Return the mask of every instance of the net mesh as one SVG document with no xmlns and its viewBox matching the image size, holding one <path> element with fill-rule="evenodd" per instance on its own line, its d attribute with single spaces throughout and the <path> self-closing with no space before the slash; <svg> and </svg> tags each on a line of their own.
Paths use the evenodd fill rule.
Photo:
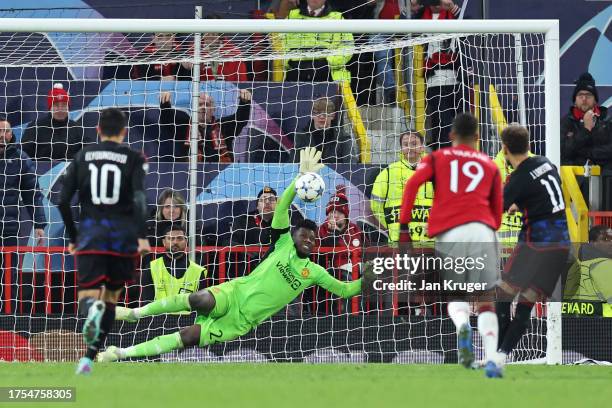
<svg viewBox="0 0 612 408">
<path fill-rule="evenodd" d="M 319 203 L 309 204 L 296 201 L 292 208 L 292 223 L 307 217 L 322 225 L 327 223 L 326 204 L 338 191 L 348 197 L 347 207 L 354 234 L 343 235 L 334 245 L 323 244 L 314 259 L 342 281 L 359 278 L 362 253 L 393 238 L 382 221 L 373 212 L 370 193 L 380 171 L 400 157 L 399 134 L 410 129 L 423 134 L 428 150 L 447 145 L 451 120 L 459 111 L 473 111 L 481 121 L 481 149 L 494 158 L 500 150 L 499 133 L 507 122 L 519 120 L 522 109 L 533 136 L 532 151 L 544 154 L 543 89 L 540 82 L 543 66 L 543 34 L 522 34 L 518 45 L 515 34 L 409 35 L 359 35 L 328 50 L 307 42 L 287 50 L 287 34 L 204 34 L 200 58 L 194 56 L 193 35 L 96 33 L 0 33 L 0 108 L 9 118 L 14 139 L 34 160 L 13 170 L 38 181 L 38 188 L 16 183 L 7 173 L 0 176 L 6 190 L 17 190 L 23 204 L 5 202 L 3 231 L 1 317 L 5 338 L 0 345 L 1 359 L 74 360 L 84 349 L 77 332 L 77 280 L 74 261 L 67 253 L 64 227 L 56 207 L 64 169 L 77 150 L 96 141 L 97 114 L 106 107 L 119 107 L 129 114 L 128 145 L 147 154 L 150 165 L 146 183 L 151 217 L 148 233 L 159 257 L 164 250 L 160 225 L 176 210 L 180 221 L 187 222 L 189 212 L 196 212 L 196 261 L 208 270 L 197 282 L 200 289 L 252 272 L 267 248 L 270 237 L 248 227 L 257 214 L 258 194 L 266 185 L 281 193 L 297 171 L 294 154 L 299 143 L 319 143 L 326 167 L 321 173 L 328 187 Z M 378 298 L 338 299 L 320 289 L 312 288 L 245 337 L 205 349 L 192 349 L 161 356 L 162 361 L 262 361 L 439 363 L 456 361 L 456 334 L 443 303 L 425 303 Z M 126 347 L 193 324 L 193 315 L 164 315 L 132 323 L 117 322 L 106 343 Z M 535 310 L 529 334 L 524 337 L 513 358 L 519 360 L 542 358 L 546 347 L 546 324 L 541 306 Z M 148 260 L 142 261 L 136 282 L 125 289 L 120 304 L 138 308 L 156 297 Z M 343 68 L 350 73 L 350 86 L 330 81 L 333 71 L 320 80 L 317 62 L 340 56 L 347 57 Z M 190 174 L 188 140 L 193 109 L 199 110 L 198 142 L 196 174 Z M 192 63 L 201 63 L 199 106 L 192 105 Z M 196 207 L 189 207 L 189 176 L 198 178 Z M 274 80 L 279 71 L 296 69 L 298 82 Z M 54 123 L 50 109 L 63 95 L 68 103 Z M 36 225 L 45 218 L 44 238 L 36 237 Z M 508 228 L 507 237 L 516 237 L 517 229 Z"/>
<path fill-rule="evenodd" d="M 183 62 L 194 62 L 193 43 L 193 35 L 173 34 L 173 46 L 156 53 L 142 53 L 143 49 L 151 45 L 154 35 L 150 33 L 134 34 L 57 32 L 37 33 L 18 33 L 2 32 L 0 36 L 0 64 L 6 65 L 34 67 L 47 66 L 98 66 L 102 65 Z M 225 52 L 203 43 L 200 61 L 246 61 L 303 58 L 318 58 L 346 54 L 356 54 L 408 47 L 429 43 L 434 38 L 441 41 L 459 37 L 459 34 L 438 34 L 434 37 L 426 35 L 399 34 L 387 37 L 384 42 L 373 42 L 367 35 L 358 35 L 352 42 L 338 44 L 332 50 L 306 43 L 299 43 L 298 46 L 285 49 L 280 53 L 274 49 L 274 44 L 287 42 L 290 35 L 282 33 L 261 34 L 203 33 L 210 43 L 220 39 L 229 42 L 239 49 L 239 53 Z"/>
</svg>

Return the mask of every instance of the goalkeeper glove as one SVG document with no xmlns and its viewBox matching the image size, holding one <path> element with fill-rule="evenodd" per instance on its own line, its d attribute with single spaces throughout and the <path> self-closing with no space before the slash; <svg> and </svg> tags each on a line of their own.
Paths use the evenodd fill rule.
<svg viewBox="0 0 612 408">
<path fill-rule="evenodd" d="M 317 151 L 314 147 L 306 147 L 300 151 L 300 165 L 299 170 L 301 174 L 305 173 L 310 172 L 318 173 L 324 166 L 320 162 L 321 156 L 321 152 Z"/>
</svg>

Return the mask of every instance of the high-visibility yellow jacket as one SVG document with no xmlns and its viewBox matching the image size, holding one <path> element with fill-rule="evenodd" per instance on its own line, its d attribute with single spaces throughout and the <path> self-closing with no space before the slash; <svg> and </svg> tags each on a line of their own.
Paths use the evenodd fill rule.
<svg viewBox="0 0 612 408">
<path fill-rule="evenodd" d="M 324 51 L 340 49 L 353 46 L 354 42 L 352 33 L 288 33 L 283 36 L 283 44 L 285 52 L 294 52 L 298 50 L 310 51 L 311 52 L 319 50 Z M 332 55 L 325 57 L 330 68 L 332 79 L 335 81 L 350 81 L 351 77 L 350 73 L 346 68 L 346 64 L 352 58 L 352 53 L 343 50 L 337 55 Z M 323 13 L 316 17 L 310 17 L 304 8 L 291 10 L 287 18 L 298 20 L 325 19 L 336 20 L 343 19 L 342 13 L 330 10 L 326 5 Z M 289 60 L 312 59 L 312 57 L 296 58 L 292 58 Z"/>
<path fill-rule="evenodd" d="M 416 171 L 404 158 L 400 160 L 392 163 L 380 172 L 376 178 L 371 193 L 371 208 L 374 215 L 383 226 L 387 228 L 390 242 L 398 242 L 400 229 L 399 217 L 405 185 L 407 181 Z M 410 234 L 413 242 L 433 241 L 427 235 L 426 226 L 433 201 L 433 186 L 431 182 L 427 182 L 419 189 L 412 212 L 412 220 L 409 226 Z"/>
<path fill-rule="evenodd" d="M 165 298 L 177 295 L 181 293 L 195 293 L 199 288 L 199 284 L 202 276 L 206 277 L 207 273 L 207 269 L 199 265 L 194 262 L 190 261 L 187 269 L 181 278 L 177 278 L 168 271 L 164 263 L 163 256 L 153 260 L 150 264 L 150 269 L 155 291 L 155 300 L 159 300 Z"/>
<path fill-rule="evenodd" d="M 513 216 L 504 211 L 502 216 L 502 220 L 500 228 L 498 231 L 498 235 L 500 242 L 509 246 L 516 244 L 519 233 L 522 227 L 522 212 L 516 212 Z M 505 183 L 508 176 L 513 170 L 508 164 L 503 154 L 503 151 L 500 150 L 494 160 L 500 172 L 502 183 Z"/>
</svg>

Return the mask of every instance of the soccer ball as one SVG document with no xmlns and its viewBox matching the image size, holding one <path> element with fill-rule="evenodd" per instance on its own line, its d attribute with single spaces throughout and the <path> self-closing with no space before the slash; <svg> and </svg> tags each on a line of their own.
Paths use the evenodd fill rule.
<svg viewBox="0 0 612 408">
<path fill-rule="evenodd" d="M 325 188 L 325 184 L 321 176 L 315 173 L 310 172 L 304 174 L 298 178 L 295 184 L 296 194 L 300 199 L 306 202 L 313 202 L 317 200 L 321 197 L 323 193 Z"/>
</svg>

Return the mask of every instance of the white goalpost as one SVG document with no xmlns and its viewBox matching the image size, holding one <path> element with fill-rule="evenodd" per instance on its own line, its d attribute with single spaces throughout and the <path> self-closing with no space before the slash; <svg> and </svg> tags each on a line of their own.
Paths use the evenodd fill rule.
<svg viewBox="0 0 612 408">
<path fill-rule="evenodd" d="M 297 169 L 291 158 L 296 135 L 310 125 L 315 101 L 323 99 L 334 101 L 333 124 L 351 147 L 329 158 L 322 174 L 328 190 L 318 204 L 295 203 L 294 213 L 324 223 L 327 204 L 337 185 L 345 186 L 350 203 L 350 220 L 363 229 L 365 242 L 381 235 L 385 241 L 389 233 L 373 211 L 369 197 L 378 172 L 397 159 L 399 133 L 410 129 L 422 133 L 429 148 L 440 147 L 449 111 L 472 110 L 481 121 L 481 149 L 495 159 L 500 149 L 499 132 L 507 123 L 517 121 L 530 129 L 535 154 L 543 154 L 560 167 L 560 123 L 559 24 L 557 20 L 240 20 L 202 19 L 199 7 L 194 20 L 144 19 L 0 18 L 0 81 L 5 88 L 0 100 L 19 143 L 37 118 L 45 116 L 48 93 L 55 83 L 62 83 L 70 98 L 69 116 L 85 135 L 95 136 L 96 113 L 113 105 L 130 113 L 128 143 L 149 155 L 148 200 L 153 214 L 162 213 L 157 199 L 168 187 L 182 192 L 191 256 L 208 267 L 207 284 L 218 283 L 251 271 L 263 250 L 235 240 L 235 221 L 252 209 L 260 190 L 268 185 L 280 193 Z M 366 299 L 343 302 L 314 291 L 296 301 L 247 336 L 205 351 L 186 351 L 161 357 L 165 361 L 358 361 L 447 362 L 455 350 L 452 323 L 428 304 L 419 315 L 420 306 L 385 299 L 371 303 Z M 66 253 L 62 224 L 54 202 L 68 158 L 33 157 L 48 225 L 46 245 L 38 246 L 29 230 L 16 234 L 17 244 L 0 253 L 6 260 L 0 280 L 0 330 L 10 332 L 31 345 L 0 344 L 0 358 L 9 349 L 15 356 L 19 347 L 27 348 L 24 359 L 73 359 L 83 347 L 76 332 L 74 264 Z M 531 330 L 520 343 L 517 360 L 536 360 L 550 364 L 562 364 L 561 303 L 550 301 L 533 317 Z M 106 343 L 127 346 L 191 324 L 194 317 L 182 315 L 145 319 L 136 324 L 117 322 Z M 282 82 L 290 61 L 329 59 L 340 55 L 346 56 L 345 68 L 352 80 Z M 436 81 L 422 60 L 436 43 L 449 48 L 455 77 L 451 85 L 440 85 L 437 96 L 426 88 Z M 216 121 L 214 132 L 236 131 L 226 148 L 231 159 L 223 163 L 220 146 L 206 147 L 200 133 L 211 121 L 228 118 L 242 125 L 229 128 Z M 250 70 L 262 60 L 265 72 L 237 80 L 223 80 L 222 65 L 248 66 Z M 370 88 L 384 85 L 378 67 L 394 75 L 393 102 L 381 101 Z M 320 253 L 320 261 L 334 267 L 345 280 L 359 276 L 359 260 L 349 262 L 351 272 L 343 275 L 334 258 L 340 249 Z M 327 48 L 318 46 L 287 47 L 287 36 L 301 33 L 335 45 Z M 155 33 L 172 33 L 172 45 L 164 52 L 144 52 Z M 142 275 L 121 300 L 127 305 L 140 305 L 145 302 Z M 168 67 L 188 73 L 135 77 L 134 71 Z M 212 99 L 213 118 L 202 117 L 202 94 Z M 355 39 L 327 40 L 326 33 L 351 33 Z M 246 89 L 253 99 L 242 100 Z M 364 74 L 362 67 L 368 64 L 371 71 Z M 443 105 L 449 96 L 453 107 Z M 205 40 L 212 35 L 214 48 Z M 160 102 L 167 95 L 169 106 Z M 49 350 L 66 350 L 57 355 Z M 405 54 L 415 61 L 403 61 Z"/>
</svg>

